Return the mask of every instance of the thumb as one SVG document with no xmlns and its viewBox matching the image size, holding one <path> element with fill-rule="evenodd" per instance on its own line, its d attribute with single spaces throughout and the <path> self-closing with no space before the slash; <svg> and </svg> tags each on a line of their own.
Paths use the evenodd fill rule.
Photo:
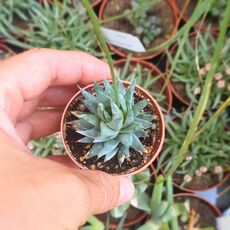
<svg viewBox="0 0 230 230">
<path fill-rule="evenodd" d="M 87 188 L 89 206 L 90 208 L 89 215 L 99 214 L 107 211 L 117 206 L 125 203 L 129 201 L 133 197 L 135 188 L 133 184 L 129 178 L 119 177 L 112 176 L 103 172 L 99 171 L 85 170 L 78 170 L 78 175 L 81 175 L 82 182 L 84 183 L 86 190 Z"/>
</svg>

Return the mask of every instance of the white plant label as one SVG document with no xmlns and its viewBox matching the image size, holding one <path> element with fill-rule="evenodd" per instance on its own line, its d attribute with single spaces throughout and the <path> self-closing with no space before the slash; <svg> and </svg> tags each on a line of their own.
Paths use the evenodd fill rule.
<svg viewBox="0 0 230 230">
<path fill-rule="evenodd" d="M 102 27 L 102 31 L 106 40 L 108 43 L 119 47 L 122 48 L 136 52 L 144 52 L 146 51 L 144 47 L 139 38 L 128 33 L 117 31 L 115 30 Z"/>
</svg>

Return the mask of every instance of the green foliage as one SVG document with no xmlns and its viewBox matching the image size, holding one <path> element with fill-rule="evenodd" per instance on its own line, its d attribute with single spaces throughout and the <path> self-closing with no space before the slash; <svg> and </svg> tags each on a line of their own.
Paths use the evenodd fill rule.
<svg viewBox="0 0 230 230">
<path fill-rule="evenodd" d="M 166 113 L 165 107 L 162 106 L 162 103 L 164 106 L 164 102 L 166 98 L 164 94 L 161 92 L 163 87 L 163 83 L 161 88 L 156 89 L 156 86 L 153 91 L 153 88 L 155 84 L 158 86 L 158 82 L 163 76 L 163 74 L 159 74 L 155 76 L 152 70 L 147 68 L 143 67 L 139 63 L 137 64 L 130 63 L 129 59 L 128 59 L 123 67 L 118 69 L 118 76 L 120 76 L 120 79 L 123 80 L 130 82 L 134 80 L 135 78 L 136 82 L 136 86 L 137 85 L 149 92 L 154 99 L 159 103 L 161 107 L 161 111 L 165 112 Z M 130 67 L 133 67 L 132 71 L 128 71 Z"/>
<path fill-rule="evenodd" d="M 151 173 L 149 169 L 148 168 L 143 171 L 131 177 L 132 182 L 133 181 L 135 188 L 135 194 L 133 198 L 130 202 L 119 206 L 115 208 L 110 211 L 112 217 L 115 218 L 121 218 L 127 211 L 131 206 L 135 208 L 143 211 L 149 214 L 150 214 L 151 210 L 150 209 L 150 198 L 147 192 L 147 190 L 150 184 L 151 177 Z"/>
<path fill-rule="evenodd" d="M 92 216 L 87 220 L 87 224 L 84 226 L 79 229 L 81 230 L 103 230 L 105 229 L 104 224 L 100 221 L 94 216 Z"/>
<path fill-rule="evenodd" d="M 225 10 L 227 3 L 227 1 L 225 0 L 214 0 L 211 7 L 209 14 L 213 17 L 221 19 L 223 19 L 224 10 Z"/>
<path fill-rule="evenodd" d="M 187 151 L 187 155 L 185 159 L 180 165 L 176 171 L 177 174 L 186 175 L 185 180 L 183 184 L 190 181 L 194 176 L 205 177 L 211 178 L 214 173 L 218 175 L 220 181 L 223 176 L 224 170 L 229 166 L 230 160 L 230 147 L 228 143 L 230 138 L 230 131 L 227 127 L 230 121 L 230 119 L 226 113 L 222 113 L 219 117 L 210 123 L 208 127 L 197 135 L 193 137 L 193 140 L 189 147 Z M 179 149 L 183 140 L 184 140 L 188 130 L 191 125 L 193 117 L 191 111 L 187 110 L 184 114 L 177 114 L 176 119 L 166 122 L 166 128 L 168 135 L 166 136 L 164 148 L 159 161 L 159 166 L 165 161 L 171 157 L 173 158 L 166 164 L 165 171 L 169 170 L 168 169 L 174 161 L 175 154 Z M 199 124 L 201 128 L 208 120 L 208 116 L 204 116 L 201 120 Z"/>
<path fill-rule="evenodd" d="M 148 2 L 140 0 L 131 0 L 131 8 L 132 14 L 129 14 L 127 17 L 128 20 L 135 29 L 135 33 L 139 36 L 146 47 L 148 47 L 152 41 L 162 33 L 161 23 L 161 19 L 157 17 L 151 12 L 149 12 L 149 7 L 151 7 L 153 1 L 148 1 Z"/>
<path fill-rule="evenodd" d="M 5 20 L 7 19 L 6 15 L 2 16 L 4 20 L 4 24 L 0 29 L 0 34 L 2 33 L 8 40 L 8 42 L 22 48 L 29 48 L 36 47 L 51 48 L 63 50 L 79 50 L 87 52 L 95 56 L 99 56 L 101 55 L 98 48 L 96 37 L 92 31 L 91 25 L 85 11 L 80 2 L 74 4 L 69 0 L 65 0 L 61 3 L 57 0 L 50 4 L 45 1 L 43 5 L 34 0 L 28 0 L 31 4 L 25 4 L 23 11 L 26 16 L 26 28 L 19 28 L 10 21 L 14 20 L 15 14 L 13 9 L 11 13 L 12 20 Z M 19 38 L 23 37 L 26 41 L 25 43 L 21 42 Z M 17 5 L 16 4 L 11 7 L 16 10 Z M 17 33 L 17 37 L 13 36 Z M 9 32 L 6 32 L 6 27 Z M 4 9 L 8 7 L 5 5 Z M 5 29 L 2 27 L 5 26 Z"/>
<path fill-rule="evenodd" d="M 207 74 L 210 69 L 211 65 L 211 60 L 214 50 L 216 46 L 216 37 L 207 31 L 206 33 L 202 34 L 198 32 L 195 36 L 187 40 L 184 48 L 181 53 L 173 72 L 173 76 L 171 80 L 174 85 L 179 84 L 177 83 L 183 84 L 185 94 L 187 95 L 186 99 L 192 103 L 193 105 L 197 105 L 201 93 L 203 88 L 204 82 L 206 80 Z M 220 62 L 215 72 L 214 86 L 210 94 L 208 107 L 214 108 L 221 103 L 226 99 L 230 92 L 230 59 L 229 55 L 230 49 L 230 41 L 226 39 L 225 44 L 220 53 L 219 58 Z M 169 62 L 171 67 L 174 60 L 173 54 L 168 53 Z M 197 41 L 197 46 L 194 45 Z"/>
<path fill-rule="evenodd" d="M 49 136 L 41 138 L 38 140 L 36 140 L 30 141 L 27 147 L 28 147 L 28 149 L 32 151 L 34 155 L 38 156 L 45 157 L 49 155 L 60 155 L 64 154 L 64 147 L 62 142 L 58 134 L 54 134 Z"/>
<path fill-rule="evenodd" d="M 147 134 L 147 129 L 154 129 L 155 127 L 153 121 L 156 117 L 150 113 L 144 112 L 144 108 L 148 105 L 148 101 L 144 99 L 134 103 L 134 98 L 135 83 L 134 80 L 126 90 L 119 78 L 117 82 L 119 101 L 120 102 L 116 103 L 114 90 L 106 79 L 104 82 L 104 90 L 98 83 L 94 83 L 95 96 L 83 89 L 80 90 L 84 98 L 83 102 L 89 112 L 80 113 L 77 111 L 73 111 L 80 119 L 70 122 L 76 126 L 76 132 L 83 135 L 85 137 L 77 141 L 81 143 L 92 143 L 92 147 L 85 156 L 89 158 L 96 156 L 99 158 L 103 156 L 105 162 L 110 160 L 116 155 L 120 166 L 130 155 L 129 149 L 131 148 L 141 153 L 145 150 L 139 138 L 145 138 Z"/>
<path fill-rule="evenodd" d="M 163 185 L 164 178 L 161 174 L 157 178 L 157 179 L 152 192 L 151 201 L 150 205 L 151 213 L 150 212 L 151 217 L 148 221 L 138 228 L 138 230 L 145 230 L 149 229 L 158 230 L 165 230 L 169 229 L 174 230 L 179 230 L 177 219 L 180 218 L 180 221 L 185 222 L 188 220 L 189 204 L 188 202 L 180 203 L 175 203 L 173 200 L 173 192 L 172 181 L 171 183 L 172 178 L 170 177 L 167 178 L 165 189 L 166 189 L 166 193 L 163 192 L 164 184 Z"/>
</svg>

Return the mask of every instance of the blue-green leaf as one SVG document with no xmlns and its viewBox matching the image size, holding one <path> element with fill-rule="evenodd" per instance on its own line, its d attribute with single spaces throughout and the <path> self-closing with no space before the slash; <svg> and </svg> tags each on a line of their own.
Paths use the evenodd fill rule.
<svg viewBox="0 0 230 230">
<path fill-rule="evenodd" d="M 84 114 L 80 115 L 80 118 L 84 119 L 86 121 L 94 126 L 99 127 L 100 121 L 99 117 L 93 114 Z"/>
<path fill-rule="evenodd" d="M 88 130 L 93 128 L 94 126 L 88 122 L 82 119 L 78 120 L 74 120 L 69 122 L 69 124 L 75 125 L 76 126 L 76 130 Z"/>
<path fill-rule="evenodd" d="M 148 102 L 145 98 L 144 100 L 142 100 L 136 103 L 133 107 L 134 116 L 136 117 L 148 104 Z"/>
<path fill-rule="evenodd" d="M 120 129 L 121 129 L 123 125 L 123 121 L 122 118 L 118 118 L 116 119 L 112 119 L 112 121 L 107 124 L 109 128 L 110 128 L 116 131 L 120 131 Z"/>
<path fill-rule="evenodd" d="M 113 87 L 112 87 L 106 79 L 105 81 L 104 79 L 103 84 L 104 82 L 105 92 L 109 98 L 110 97 L 114 102 L 115 100 L 115 95 Z"/>
<path fill-rule="evenodd" d="M 94 142 L 102 142 L 110 140 L 114 138 L 118 135 L 119 132 L 111 129 L 103 122 L 101 122 L 100 125 L 100 134 L 95 138 Z"/>
<path fill-rule="evenodd" d="M 153 127 L 153 123 L 142 119 L 136 118 L 135 121 L 139 123 L 143 126 L 144 129 L 152 128 Z"/>
<path fill-rule="evenodd" d="M 98 152 L 98 157 L 101 157 L 109 153 L 113 150 L 118 146 L 119 142 L 115 140 L 109 140 L 111 141 L 107 141 L 105 142 L 103 147 L 99 153 Z"/>
<path fill-rule="evenodd" d="M 115 149 L 111 151 L 112 152 L 107 153 L 105 157 L 104 162 L 108 161 L 113 158 L 116 154 L 118 150 L 118 148 Z"/>
<path fill-rule="evenodd" d="M 85 137 L 80 139 L 76 142 L 83 143 L 93 143 L 94 138 L 93 140 L 93 138 Z"/>
<path fill-rule="evenodd" d="M 123 134 L 120 134 L 119 137 L 120 141 L 124 146 L 129 147 L 133 144 L 132 143 L 133 137 L 131 133 L 127 133 Z"/>
<path fill-rule="evenodd" d="M 135 85 L 135 81 L 134 82 L 133 80 L 126 91 L 124 98 L 125 98 L 126 102 L 127 108 L 130 108 L 131 109 L 134 103 L 134 95 Z"/>
<path fill-rule="evenodd" d="M 83 135 L 84 136 L 92 138 L 96 138 L 98 135 L 99 130 L 95 127 L 94 128 L 87 130 L 76 130 L 77 133 L 78 131 L 78 133 Z"/>
<path fill-rule="evenodd" d="M 98 105 L 97 101 L 96 97 L 95 97 L 91 94 L 85 90 L 84 89 L 80 89 L 82 94 L 85 99 L 84 101 L 83 99 L 83 101 L 85 105 L 91 112 L 96 113 L 97 109 L 97 103 Z"/>
<path fill-rule="evenodd" d="M 118 90 L 118 94 L 123 95 L 121 96 L 125 96 L 125 94 L 126 92 L 121 80 L 118 78 L 117 77 Z"/>
<path fill-rule="evenodd" d="M 137 151 L 141 153 L 144 151 L 144 147 L 140 141 L 138 137 L 134 136 L 136 135 L 132 133 L 133 137 L 132 147 L 131 145 L 131 147 Z"/>
<path fill-rule="evenodd" d="M 85 156 L 87 157 L 85 158 L 90 158 L 98 155 L 99 153 L 103 148 L 103 143 L 95 143 Z"/>
<path fill-rule="evenodd" d="M 138 118 L 148 121 L 153 121 L 155 118 L 155 116 L 151 114 L 147 113 L 142 113 L 138 114 L 137 118 Z"/>
<path fill-rule="evenodd" d="M 125 121 L 123 125 L 124 128 L 127 127 L 133 123 L 135 118 L 134 115 L 133 110 L 132 109 L 128 109 L 126 116 Z"/>
</svg>

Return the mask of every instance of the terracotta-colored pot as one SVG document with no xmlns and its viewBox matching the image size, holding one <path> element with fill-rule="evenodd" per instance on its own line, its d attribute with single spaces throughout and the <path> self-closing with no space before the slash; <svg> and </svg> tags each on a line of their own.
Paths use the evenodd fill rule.
<svg viewBox="0 0 230 230">
<path fill-rule="evenodd" d="M 207 26 L 203 25 L 201 25 L 201 22 L 197 21 L 199 22 L 195 23 L 192 27 L 197 30 L 199 30 L 203 32 L 205 32 L 207 30 Z M 180 17 L 181 12 L 180 8 L 181 10 L 183 6 L 181 7 L 178 6 L 178 2 L 175 0 L 174 0 L 175 2 L 175 8 L 177 12 L 177 13 Z M 215 25 L 216 26 L 211 26 L 210 29 L 211 32 L 219 32 L 220 28 L 219 30 L 219 26 Z M 189 21 L 190 16 L 184 14 L 183 13 L 182 18 L 185 23 L 187 23 L 188 19 Z M 230 23 L 228 25 L 230 28 Z M 192 10 L 191 12 L 193 12 Z M 191 14 L 192 16 L 192 13 Z"/>
<path fill-rule="evenodd" d="M 143 211 L 141 211 L 141 213 L 136 217 L 134 218 L 136 219 L 130 220 L 125 220 L 125 221 L 122 227 L 125 228 L 129 228 L 136 225 L 142 221 L 146 219 L 147 219 L 148 215 L 148 214 Z M 154 182 L 156 180 L 155 169 L 153 165 L 150 165 L 149 168 L 152 174 L 151 182 L 152 181 Z M 111 223 L 109 223 L 109 229 L 117 229 L 117 224 Z M 104 222 L 100 217 L 100 215 L 97 217 L 103 222 Z"/>
<path fill-rule="evenodd" d="M 163 145 L 165 134 L 165 124 L 164 120 L 163 115 L 157 102 L 153 99 L 151 95 L 140 87 L 136 85 L 135 90 L 137 92 L 145 98 L 148 99 L 154 111 L 154 113 L 158 118 L 158 128 L 152 143 L 152 148 L 151 157 L 145 164 L 133 171 L 125 174 L 125 173 L 121 175 L 114 175 L 121 177 L 125 176 L 125 177 L 133 175 L 139 173 L 152 164 L 152 163 L 156 158 L 158 156 Z M 65 134 L 66 128 L 65 123 L 66 125 L 66 118 L 68 110 L 71 105 L 72 102 L 81 95 L 80 91 L 74 95 L 65 108 L 62 118 L 61 123 L 61 135 L 64 146 L 67 153 L 70 157 L 80 168 L 84 169 L 88 169 L 87 167 L 83 165 L 75 159 L 66 142 Z M 94 84 L 91 84 L 84 88 L 87 91 L 94 88 Z M 123 85 L 127 88 L 130 84 L 129 82 L 122 81 Z M 102 82 L 99 83 L 102 84 Z"/>
<path fill-rule="evenodd" d="M 172 106 L 172 95 L 171 90 L 168 84 L 165 85 L 166 81 L 166 77 L 164 76 L 163 76 L 157 81 L 159 81 L 163 88 L 164 84 L 165 86 L 165 90 L 164 88 L 163 94 L 166 98 L 165 99 L 167 108 L 166 109 L 167 112 L 165 113 L 169 114 L 171 110 Z M 149 69 L 152 70 L 152 76 L 154 77 L 158 75 L 162 74 L 160 70 L 154 65 L 149 62 L 143 60 L 132 58 L 130 59 L 130 63 L 135 65 L 140 64 L 141 66 Z M 114 63 L 115 68 L 117 66 L 119 67 L 124 66 L 126 62 L 129 59 L 121 59 L 119 60 Z"/>
<path fill-rule="evenodd" d="M 177 11 L 175 7 L 175 5 L 172 0 L 165 0 L 171 10 L 173 14 L 173 28 L 172 32 L 168 38 L 167 38 L 168 40 L 176 33 L 178 24 L 177 22 L 178 20 L 177 15 Z M 161 49 L 161 50 L 148 54 L 147 52 L 139 55 L 136 54 L 138 53 L 134 53 L 132 56 L 137 59 L 150 59 L 157 56 L 161 54 L 165 49 Z M 111 51 L 116 53 L 117 54 L 122 57 L 127 57 L 131 51 L 124 52 L 120 50 L 116 47 L 112 45 L 109 45 Z M 99 14 L 98 16 L 100 20 L 103 20 L 103 16 L 106 5 L 107 4 L 109 0 L 103 0 L 99 10 Z"/>
<path fill-rule="evenodd" d="M 203 203 L 204 203 L 210 207 L 210 208 L 214 213 L 216 217 L 220 217 L 221 215 L 221 213 L 217 206 L 216 206 L 212 204 L 208 201 L 202 198 L 195 194 L 181 193 L 177 193 L 179 194 L 176 194 L 173 196 L 174 198 L 179 197 L 186 197 L 190 198 L 188 197 L 194 198 L 201 201 Z"/>
<path fill-rule="evenodd" d="M 0 49 L 8 53 L 10 53 L 11 56 L 16 54 L 14 51 L 5 44 L 4 43 L 0 43 Z"/>
<path fill-rule="evenodd" d="M 180 91 L 179 93 L 178 90 L 176 90 L 173 84 L 172 80 L 170 80 L 168 84 L 169 84 L 169 88 L 170 87 L 173 94 L 181 103 L 187 106 L 192 106 L 190 102 L 191 101 L 186 100 L 183 96 L 184 95 L 180 95 Z M 178 45 L 176 42 L 171 48 L 170 51 L 171 56 L 173 56 L 174 51 L 177 49 Z M 168 58 L 166 61 L 166 65 L 165 69 L 166 74 L 169 73 L 170 63 Z M 195 36 L 196 36 L 196 32 L 192 32 L 189 34 L 189 38 L 191 38 Z M 212 32 L 213 36 L 217 37 L 218 35 L 218 33 L 214 32 Z M 204 34 L 204 32 L 201 32 L 201 34 Z M 172 75 L 171 79 L 173 77 L 173 73 Z"/>
</svg>

